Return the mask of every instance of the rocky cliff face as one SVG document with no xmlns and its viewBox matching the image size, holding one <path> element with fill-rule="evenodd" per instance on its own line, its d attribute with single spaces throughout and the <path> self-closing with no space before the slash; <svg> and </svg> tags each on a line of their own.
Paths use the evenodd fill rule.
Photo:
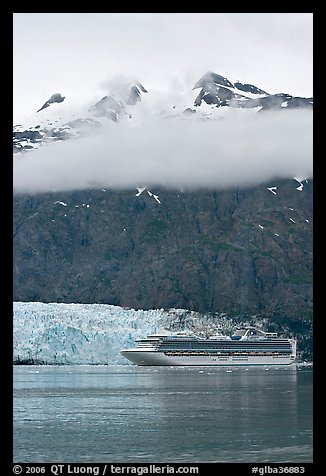
<svg viewBox="0 0 326 476">
<path fill-rule="evenodd" d="M 33 195 L 17 195 L 14 199 L 14 301 L 105 303 L 144 309 L 177 307 L 202 312 L 222 312 L 271 316 L 287 316 L 294 319 L 312 312 L 312 181 L 299 182 L 293 179 L 272 182 L 249 188 L 220 191 L 199 191 L 195 192 L 139 189 L 122 191 L 92 190 Z"/>
</svg>

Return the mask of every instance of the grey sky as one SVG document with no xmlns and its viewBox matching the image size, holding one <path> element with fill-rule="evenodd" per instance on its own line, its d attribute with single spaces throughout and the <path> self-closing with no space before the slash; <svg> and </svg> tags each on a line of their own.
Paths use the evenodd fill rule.
<svg viewBox="0 0 326 476">
<path fill-rule="evenodd" d="M 183 81 L 191 89 L 195 81 L 209 69 L 230 79 L 254 84 L 270 93 L 285 92 L 293 95 L 309 97 L 313 95 L 312 85 L 313 55 L 313 13 L 14 13 L 13 18 L 14 27 L 13 44 L 14 61 L 13 76 L 13 101 L 14 121 L 32 113 L 54 93 L 60 93 L 64 96 L 90 94 L 99 98 L 104 95 L 106 82 L 118 75 L 138 78 L 148 90 L 162 90 L 169 89 L 174 80 Z"/>
</svg>

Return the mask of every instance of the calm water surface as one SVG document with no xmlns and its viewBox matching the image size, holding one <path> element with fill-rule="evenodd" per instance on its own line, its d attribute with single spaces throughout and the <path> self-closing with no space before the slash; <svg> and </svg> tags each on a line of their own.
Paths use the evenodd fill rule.
<svg viewBox="0 0 326 476">
<path fill-rule="evenodd" d="M 258 367 L 242 368 L 139 367 L 128 365 L 114 366 L 14 366 L 14 462 L 85 463 L 114 463 L 247 462 L 312 462 L 312 367 L 284 367 L 267 369 Z"/>
</svg>

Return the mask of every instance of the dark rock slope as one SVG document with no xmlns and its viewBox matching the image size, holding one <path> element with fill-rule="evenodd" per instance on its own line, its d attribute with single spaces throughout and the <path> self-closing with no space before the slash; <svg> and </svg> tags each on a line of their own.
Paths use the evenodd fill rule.
<svg viewBox="0 0 326 476">
<path fill-rule="evenodd" d="M 293 179 L 271 182 L 250 188 L 216 191 L 129 190 L 125 191 L 93 190 L 33 195 L 18 195 L 14 197 L 14 301 L 27 301 L 93 303 L 103 303 L 140 308 L 181 308 L 205 312 L 226 312 L 232 314 L 257 314 L 275 318 L 284 316 L 295 320 L 312 314 L 312 180 L 300 182 Z"/>
</svg>

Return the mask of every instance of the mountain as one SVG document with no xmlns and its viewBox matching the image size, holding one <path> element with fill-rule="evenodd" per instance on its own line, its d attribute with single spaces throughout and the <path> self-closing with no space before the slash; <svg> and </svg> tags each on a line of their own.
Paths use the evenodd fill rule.
<svg viewBox="0 0 326 476">
<path fill-rule="evenodd" d="M 69 105 L 69 98 L 62 97 L 61 93 L 56 93 L 51 96 L 36 113 L 24 120 L 22 124 L 16 124 L 13 129 L 13 150 L 14 154 L 37 149 L 42 145 L 51 142 L 65 140 L 94 132 L 94 130 L 104 125 L 108 120 L 118 122 L 127 119 L 131 119 L 137 110 L 137 104 L 141 102 L 144 94 L 151 96 L 140 82 L 135 81 L 127 84 L 122 83 L 112 91 L 90 106 L 82 105 Z M 184 97 L 180 107 L 173 104 L 167 104 L 165 110 L 157 110 L 156 114 L 171 117 L 178 115 L 189 116 L 196 116 L 199 120 L 208 119 L 212 120 L 221 118 L 221 111 L 225 112 L 228 109 L 249 109 L 256 113 L 268 110 L 284 110 L 296 108 L 313 109 L 313 98 L 299 98 L 284 93 L 270 94 L 259 88 L 250 84 L 244 84 L 237 81 L 233 83 L 221 75 L 209 71 L 197 81 L 190 92 Z"/>
<path fill-rule="evenodd" d="M 277 328 L 288 329 L 300 335 L 303 347 L 311 353 L 311 334 L 313 303 L 312 261 L 313 249 L 313 181 L 308 177 L 289 177 L 285 179 L 272 179 L 257 185 L 224 189 L 195 190 L 171 189 L 160 186 L 118 190 L 107 188 L 14 195 L 14 247 L 13 266 L 14 272 L 13 293 L 14 301 L 38 301 L 46 303 L 98 303 L 141 309 L 179 308 L 202 313 L 224 313 L 231 318 L 261 317 Z M 23 152 L 60 140 L 68 140 L 80 135 L 89 134 L 108 121 L 118 122 L 135 119 L 138 105 L 145 99 L 150 101 L 150 93 L 138 82 L 121 88 L 116 96 L 110 93 L 72 116 L 69 109 L 62 109 L 68 102 L 68 98 L 58 102 L 48 100 L 41 109 L 23 124 L 14 127 L 14 151 L 19 160 L 29 160 Z M 229 110 L 242 109 L 249 114 L 260 114 L 271 108 L 284 111 L 288 109 L 312 109 L 312 98 L 296 98 L 287 94 L 271 95 L 253 85 L 233 82 L 215 73 L 207 73 L 197 82 L 187 98 L 192 101 L 166 105 L 164 110 L 157 110 L 157 114 L 180 115 L 186 120 L 216 120 Z"/>
<path fill-rule="evenodd" d="M 44 109 L 48 107 L 53 103 L 59 103 L 64 101 L 65 97 L 62 97 L 60 93 L 55 93 L 49 98 L 37 112 L 39 112 Z"/>
<path fill-rule="evenodd" d="M 313 98 L 306 98 L 294 97 L 288 94 L 283 93 L 275 94 L 269 94 L 265 91 L 251 84 L 244 84 L 237 81 L 232 84 L 229 80 L 218 74 L 212 72 L 208 72 L 195 84 L 194 89 L 200 88 L 200 91 L 194 102 L 194 106 L 199 106 L 204 102 L 207 104 L 212 104 L 218 107 L 226 106 L 236 108 L 256 108 L 260 111 L 273 109 L 313 108 Z"/>
<path fill-rule="evenodd" d="M 135 82 L 136 83 L 122 84 L 117 95 L 108 94 L 89 106 L 86 104 L 71 104 L 69 98 L 63 97 L 60 92 L 54 94 L 32 115 L 24 119 L 23 123 L 14 125 L 13 130 L 13 150 L 14 154 L 37 149 L 42 145 L 58 141 L 69 139 L 91 133 L 97 128 L 104 124 L 108 119 L 116 122 L 124 116 L 130 116 L 126 108 L 136 105 L 141 99 L 141 95 L 147 92 L 141 83 Z"/>
<path fill-rule="evenodd" d="M 204 191 L 188 192 L 146 189 L 117 191 L 107 190 L 89 190 L 31 195 L 18 195 L 14 197 L 14 301 L 58 302 L 67 303 L 101 303 L 138 309 L 180 308 L 205 313 L 226 313 L 229 318 L 254 316 L 263 318 L 278 329 L 289 329 L 309 341 L 311 350 L 311 332 L 313 305 L 313 282 L 312 265 L 313 241 L 312 180 L 298 181 L 293 179 L 276 181 L 249 188 L 224 191 Z"/>
</svg>

